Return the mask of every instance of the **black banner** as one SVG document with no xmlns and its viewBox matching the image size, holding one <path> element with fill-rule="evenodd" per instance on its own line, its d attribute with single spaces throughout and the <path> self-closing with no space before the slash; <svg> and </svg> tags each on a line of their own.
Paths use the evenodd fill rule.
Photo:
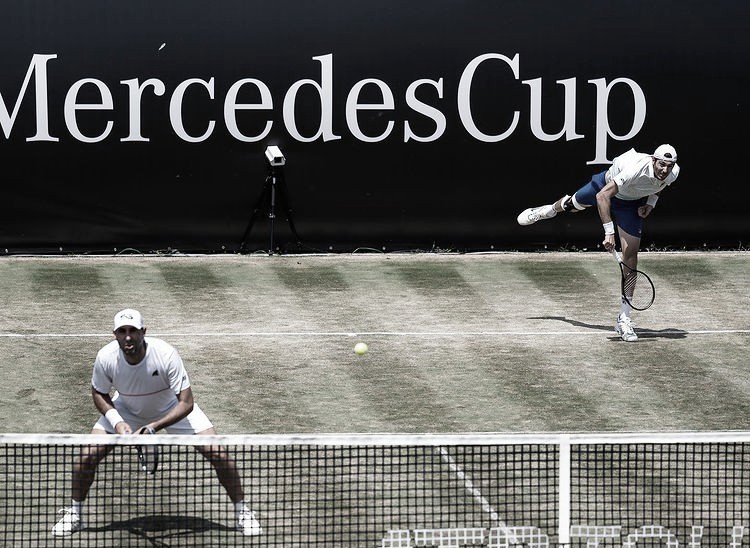
<svg viewBox="0 0 750 548">
<path fill-rule="evenodd" d="M 208 4 L 191 0 L 157 2 L 81 0 L 73 4 L 45 0 L 5 3 L 1 36 L 3 67 L 0 76 L 0 152 L 3 168 L 0 214 L 0 252 L 41 251 L 117 252 L 124 250 L 238 251 L 247 232 L 246 249 L 317 250 L 385 249 L 510 249 L 573 245 L 595 247 L 602 238 L 596 212 L 562 217 L 529 227 L 518 227 L 515 216 L 524 208 L 549 202 L 578 188 L 630 147 L 646 153 L 665 141 L 676 147 L 682 172 L 677 182 L 665 191 L 645 229 L 643 245 L 734 247 L 748 243 L 750 192 L 737 169 L 746 147 L 750 7 L 740 1 L 563 2 L 498 2 L 447 0 L 378 3 L 232 0 Z M 265 149 L 277 144 L 287 160 L 271 184 Z M 272 189 L 276 218 L 270 222 Z M 291 231 L 289 213 L 302 245 Z"/>
</svg>

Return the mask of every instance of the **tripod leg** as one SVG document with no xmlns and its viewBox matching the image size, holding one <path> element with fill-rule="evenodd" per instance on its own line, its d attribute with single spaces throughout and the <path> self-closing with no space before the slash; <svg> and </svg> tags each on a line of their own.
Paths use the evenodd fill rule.
<svg viewBox="0 0 750 548">
<path fill-rule="evenodd" d="M 290 230 L 295 238 L 297 246 L 301 246 L 301 240 L 296 230 L 292 216 L 292 211 L 288 200 L 285 181 L 282 176 L 277 182 L 279 197 L 278 201 L 283 204 Z"/>
<path fill-rule="evenodd" d="M 276 215 L 275 216 L 276 198 L 276 186 L 277 178 L 272 174 L 272 181 L 270 189 L 270 202 L 268 218 L 269 218 L 270 239 L 269 248 L 269 255 L 273 255 L 274 251 L 274 223 Z"/>
<path fill-rule="evenodd" d="M 243 252 L 246 250 L 246 245 L 247 239 L 251 231 L 256 219 L 256 217 L 266 199 L 267 199 L 270 186 L 270 177 L 265 180 L 263 189 L 255 205 L 242 239 L 240 247 L 240 251 Z"/>
</svg>

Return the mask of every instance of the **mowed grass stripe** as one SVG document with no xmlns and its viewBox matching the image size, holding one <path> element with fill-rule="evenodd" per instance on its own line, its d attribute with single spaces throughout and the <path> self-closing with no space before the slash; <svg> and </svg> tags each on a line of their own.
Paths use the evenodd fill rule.
<svg viewBox="0 0 750 548">
<path fill-rule="evenodd" d="M 299 396 L 313 414 L 319 412 L 321 406 L 327 405 L 339 410 L 332 415 L 343 420 L 342 426 L 349 432 L 356 423 L 365 428 L 408 431 L 426 426 L 418 417 L 445 417 L 445 408 L 440 405 L 440 394 L 431 386 L 429 369 L 414 361 L 415 346 L 406 343 L 393 344 L 387 338 L 365 340 L 371 347 L 371 354 L 361 357 L 353 355 L 353 347 L 357 339 L 350 336 L 311 342 L 318 349 L 330 348 L 329 353 L 333 360 L 322 359 L 310 373 L 317 380 L 317 387 Z M 395 290 L 401 284 L 388 275 L 369 266 L 361 268 L 345 269 L 345 275 L 336 267 L 309 268 L 292 265 L 292 269 L 275 267 L 276 272 L 287 287 L 296 291 L 303 309 L 326 307 L 330 312 L 330 316 L 316 314 L 306 322 L 309 328 L 328 329 L 338 326 L 341 330 L 354 332 L 382 324 L 388 320 L 409 318 L 398 306 L 405 301 L 414 304 L 412 299 L 388 299 L 390 283 Z M 343 408 L 340 402 L 348 402 Z"/>
<path fill-rule="evenodd" d="M 488 347 L 482 337 L 457 338 L 438 334 L 414 340 L 396 340 L 389 338 L 384 341 L 388 346 L 382 366 L 383 374 L 370 388 L 373 404 L 382 410 L 383 416 L 395 420 L 393 426 L 405 431 L 460 431 L 493 428 L 502 417 L 507 417 L 516 402 L 508 402 L 503 412 L 493 404 L 497 398 L 495 384 L 476 363 L 478 355 L 488 356 L 483 351 Z M 382 262 L 389 289 L 386 303 L 377 303 L 378 314 L 387 316 L 395 329 L 415 332 L 428 331 L 455 333 L 462 329 L 484 329 L 502 319 L 502 314 L 490 305 L 476 286 L 467 280 L 465 264 L 459 262 L 431 260 L 415 264 L 407 258 Z M 512 412 L 515 419 L 522 417 L 523 412 Z M 372 351 L 380 351 L 376 346 Z"/>
<path fill-rule="evenodd" d="M 321 398 L 337 401 L 350 401 L 350 395 L 355 394 L 357 412 L 350 415 L 349 428 L 353 424 L 373 427 L 408 431 L 449 427 L 462 419 L 453 417 L 451 410 L 457 397 L 465 400 L 460 404 L 466 407 L 466 393 L 474 391 L 472 386 L 457 385 L 440 378 L 440 373 L 432 369 L 445 358 L 432 356 L 427 349 L 433 341 L 395 341 L 388 336 L 367 340 L 371 348 L 370 354 L 360 358 L 351 354 L 355 338 L 314 342 L 318 345 L 332 344 L 346 353 L 337 360 L 338 368 L 321 368 L 322 374 L 330 372 L 325 390 L 318 392 L 313 405 Z M 302 299 L 307 305 L 318 299 L 325 299 L 329 309 L 335 310 L 333 323 L 346 331 L 356 332 L 386 323 L 403 330 L 405 321 L 412 328 L 421 329 L 433 325 L 443 314 L 435 310 L 434 303 L 455 302 L 456 294 L 444 299 L 435 299 L 430 280 L 422 277 L 416 288 L 404 287 L 400 266 L 384 261 L 382 270 L 373 269 L 371 265 L 346 270 L 346 279 L 330 269 L 324 269 L 322 274 L 299 269 L 292 274 L 285 270 L 282 275 L 286 285 L 305 286 L 308 291 L 301 291 Z M 437 268 L 439 291 L 468 290 L 456 277 L 455 269 Z M 444 356 L 447 347 L 441 342 L 436 349 Z M 341 287 L 350 287 L 349 295 L 341 295 Z M 456 341 L 450 341 L 451 352 L 456 352 Z M 337 392 L 336 398 L 327 397 L 330 392 Z M 473 295 L 469 294 L 465 298 L 473 301 Z M 468 421 L 460 421 L 461 426 L 468 425 Z M 342 409 L 342 416 L 347 416 L 346 409 Z"/>
<path fill-rule="evenodd" d="M 607 430 L 615 425 L 611 417 L 597 408 L 597 398 L 580 392 L 580 371 L 567 367 L 560 368 L 557 361 L 567 357 L 570 349 L 565 345 L 560 346 L 560 338 L 549 338 L 549 348 L 542 348 L 530 341 L 510 341 L 504 345 L 485 340 L 480 342 L 485 351 L 481 359 L 475 361 L 480 370 L 477 374 L 477 389 L 481 392 L 489 391 L 486 404 L 492 411 L 495 419 L 493 424 L 484 424 L 485 428 L 506 431 L 537 431 L 580 428 L 587 424 L 593 424 L 599 429 Z"/>
</svg>

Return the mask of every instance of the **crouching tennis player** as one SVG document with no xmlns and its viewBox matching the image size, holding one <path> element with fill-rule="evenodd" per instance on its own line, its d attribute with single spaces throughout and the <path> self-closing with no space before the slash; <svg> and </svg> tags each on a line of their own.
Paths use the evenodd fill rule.
<svg viewBox="0 0 750 548">
<path fill-rule="evenodd" d="M 102 348 L 96 356 L 92 378 L 92 393 L 95 406 L 102 415 L 93 428 L 92 434 L 116 433 L 131 434 L 145 426 L 157 431 L 163 429 L 172 434 L 188 434 L 211 435 L 216 433 L 211 422 L 194 401 L 188 376 L 180 356 L 172 346 L 159 339 L 145 336 L 146 330 L 143 318 L 137 310 L 127 309 L 117 313 L 114 318 L 114 340 Z M 101 460 L 113 450 L 113 444 L 86 447 L 72 470 L 72 506 L 61 511 L 63 515 L 51 530 L 54 536 L 70 535 L 84 528 L 84 501 L 94 480 L 97 467 Z M 218 446 L 196 446 L 198 450 L 208 459 L 235 507 L 238 529 L 246 536 L 258 535 L 263 532 L 254 514 L 246 505 L 240 478 L 234 460 L 225 448 Z M 112 398 L 109 394 L 113 387 L 116 392 Z"/>
<path fill-rule="evenodd" d="M 612 166 L 607 171 L 594 175 L 591 180 L 572 195 L 565 195 L 552 204 L 525 209 L 517 218 L 518 223 L 524 226 L 555 217 L 559 212 L 578 212 L 596 204 L 604 231 L 603 247 L 610 252 L 615 248 L 615 235 L 614 222 L 616 222 L 621 243 L 623 263 L 632 269 L 636 270 L 642 230 L 643 220 L 652 212 L 662 191 L 677 179 L 679 172 L 676 150 L 671 145 L 662 144 L 651 154 L 639 153 L 632 149 L 614 159 Z M 630 305 L 622 298 L 621 310 L 615 325 L 616 332 L 626 341 L 634 341 L 638 338 L 633 328 Z"/>
</svg>

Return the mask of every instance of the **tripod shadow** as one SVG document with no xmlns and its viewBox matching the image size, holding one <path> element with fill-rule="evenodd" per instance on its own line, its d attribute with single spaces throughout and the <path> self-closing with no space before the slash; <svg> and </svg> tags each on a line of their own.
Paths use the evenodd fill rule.
<svg viewBox="0 0 750 548">
<path fill-rule="evenodd" d="M 646 328 L 639 328 L 635 330 L 639 337 L 652 338 L 683 339 L 687 337 L 688 332 L 683 330 L 673 328 L 669 328 L 661 330 L 654 330 Z M 567 318 L 563 316 L 538 316 L 526 318 L 532 320 L 552 320 L 564 322 L 572 326 L 610 332 L 614 331 L 612 325 L 591 324 Z M 619 336 L 613 335 L 612 339 L 619 339 Z"/>
<path fill-rule="evenodd" d="M 182 545 L 180 537 L 204 534 L 215 532 L 236 532 L 234 528 L 199 517 L 161 514 L 142 516 L 122 521 L 115 521 L 105 526 L 94 528 L 85 528 L 85 532 L 125 532 L 144 539 L 152 546 L 165 547 Z M 174 544 L 169 543 L 174 540 Z"/>
</svg>

